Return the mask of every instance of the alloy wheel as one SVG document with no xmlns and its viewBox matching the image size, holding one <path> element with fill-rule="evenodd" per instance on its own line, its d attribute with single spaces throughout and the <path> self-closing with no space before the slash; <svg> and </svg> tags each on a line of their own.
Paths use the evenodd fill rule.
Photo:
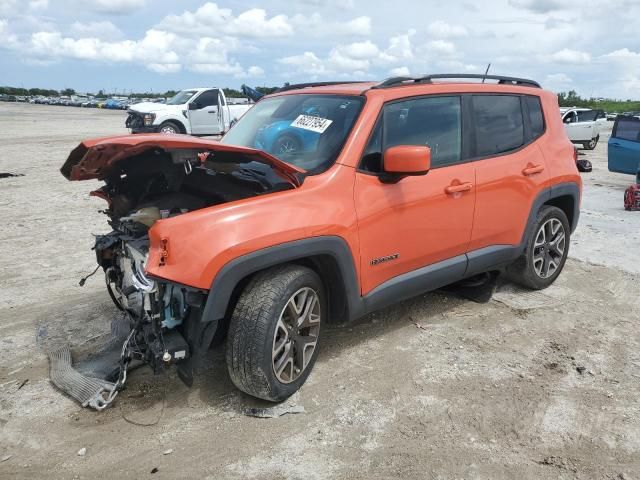
<svg viewBox="0 0 640 480">
<path fill-rule="evenodd" d="M 556 218 L 551 218 L 541 225 L 535 237 L 533 252 L 533 265 L 535 273 L 541 278 L 545 279 L 553 276 L 562 262 L 566 245 L 566 236 L 563 224 Z"/>
<path fill-rule="evenodd" d="M 321 317 L 320 300 L 317 292 L 311 288 L 305 287 L 295 292 L 288 300 L 278 320 L 274 335 L 272 350 L 272 365 L 276 378 L 281 382 L 287 384 L 296 380 L 306 369 L 316 349 L 320 328 Z"/>
</svg>

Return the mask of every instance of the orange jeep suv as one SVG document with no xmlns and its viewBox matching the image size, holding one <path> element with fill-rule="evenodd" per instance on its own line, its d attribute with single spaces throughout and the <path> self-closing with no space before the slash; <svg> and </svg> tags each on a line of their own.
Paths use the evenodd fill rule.
<svg viewBox="0 0 640 480">
<path fill-rule="evenodd" d="M 259 100 L 220 141 L 177 135 L 129 135 L 84 141 L 72 151 L 61 171 L 68 180 L 101 179 L 106 184 L 90 194 L 105 199 L 112 232 L 96 237 L 95 253 L 106 277 L 107 289 L 116 306 L 127 314 L 129 328 L 114 389 L 122 389 L 128 361 L 137 357 L 159 370 L 176 363 L 180 377 L 191 385 L 193 369 L 213 342 L 226 341 L 226 360 L 231 379 L 244 392 L 269 401 L 283 401 L 302 386 L 315 363 L 326 323 L 350 320 L 412 296 L 488 272 L 506 272 L 513 281 L 533 289 L 543 289 L 555 281 L 566 262 L 570 236 L 578 223 L 581 187 L 572 146 L 561 123 L 556 96 L 529 79 L 455 74 L 392 78 L 382 82 L 293 84 Z"/>
</svg>

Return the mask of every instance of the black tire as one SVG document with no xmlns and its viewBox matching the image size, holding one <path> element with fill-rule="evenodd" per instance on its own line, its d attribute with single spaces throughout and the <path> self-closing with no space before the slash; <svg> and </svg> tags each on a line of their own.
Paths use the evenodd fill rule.
<svg viewBox="0 0 640 480">
<path fill-rule="evenodd" d="M 292 135 L 284 134 L 276 139 L 273 144 L 272 151 L 276 155 L 290 154 L 299 153 L 302 149 L 302 144 L 298 138 Z"/>
<path fill-rule="evenodd" d="M 181 133 L 181 129 L 177 123 L 170 121 L 165 121 L 159 126 L 157 130 L 159 133 L 172 134 L 179 134 Z M 171 131 L 168 130 L 173 130 Z"/>
<path fill-rule="evenodd" d="M 507 268 L 507 274 L 512 281 L 528 288 L 535 290 L 544 289 L 553 283 L 559 275 L 563 268 L 568 254 L 570 241 L 570 227 L 566 214 L 560 209 L 553 206 L 545 205 L 538 212 L 534 227 L 530 235 L 526 240 L 526 246 L 523 255 Z M 542 226 L 551 221 L 551 225 L 557 225 L 553 220 L 557 221 L 561 224 L 564 235 L 564 243 L 561 254 L 548 244 L 536 247 L 536 242 Z M 547 264 L 547 254 L 556 266 L 551 274 L 547 268 L 548 275 L 544 277 L 544 269 Z M 541 272 L 536 271 L 540 261 L 540 254 L 544 257 L 542 261 Z"/>
<path fill-rule="evenodd" d="M 589 150 L 594 150 L 599 140 L 599 134 L 598 136 L 594 138 L 589 142 L 584 142 L 583 145 L 584 149 Z"/>
<path fill-rule="evenodd" d="M 231 318 L 226 347 L 226 358 L 229 374 L 236 387 L 248 394 L 261 399 L 277 402 L 288 398 L 302 386 L 308 377 L 317 358 L 322 328 L 326 318 L 326 298 L 322 281 L 315 272 L 308 268 L 296 265 L 284 265 L 267 270 L 256 275 L 245 288 L 238 300 Z M 296 293 L 309 288 L 317 293 L 319 308 L 319 322 L 317 330 L 315 346 L 308 360 L 302 355 L 304 365 L 295 378 L 293 358 L 291 365 L 292 378 L 290 382 L 284 382 L 279 379 L 275 370 L 275 355 L 277 335 L 281 317 L 284 318 L 285 308 Z M 295 347 L 291 346 L 292 358 Z M 293 340 L 290 345 L 297 345 Z"/>
</svg>

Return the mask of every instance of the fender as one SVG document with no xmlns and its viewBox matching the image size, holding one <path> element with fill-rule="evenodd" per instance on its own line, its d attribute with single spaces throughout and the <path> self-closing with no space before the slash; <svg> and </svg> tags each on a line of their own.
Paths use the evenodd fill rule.
<svg viewBox="0 0 640 480">
<path fill-rule="evenodd" d="M 263 269 L 287 262 L 320 255 L 329 255 L 336 261 L 342 277 L 346 296 L 348 312 L 347 318 L 355 318 L 361 316 L 364 308 L 360 295 L 359 283 L 356 271 L 354 259 L 349 247 L 345 240 L 337 236 L 320 236 L 285 243 L 266 248 L 241 256 L 227 263 L 216 275 L 212 283 L 201 318 L 201 322 L 208 322 L 222 319 L 225 315 L 234 289 L 247 276 Z"/>
</svg>

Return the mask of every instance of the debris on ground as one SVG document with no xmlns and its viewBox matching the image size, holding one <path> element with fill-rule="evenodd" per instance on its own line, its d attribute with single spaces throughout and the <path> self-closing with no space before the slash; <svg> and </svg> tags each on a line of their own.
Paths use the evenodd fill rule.
<svg viewBox="0 0 640 480">
<path fill-rule="evenodd" d="M 172 453 L 173 453 L 173 449 L 170 448 L 170 449 L 165 450 L 163 453 L 163 455 L 168 455 Z"/>
<path fill-rule="evenodd" d="M 78 457 L 79 456 L 85 456 L 87 452 L 87 449 L 84 447 L 77 452 Z"/>
<path fill-rule="evenodd" d="M 154 474 L 158 472 L 159 470 L 159 468 L 158 467 L 154 467 L 150 472 L 152 474 Z"/>
<path fill-rule="evenodd" d="M 0 463 L 6 462 L 7 461 L 13 457 L 13 455 L 9 454 L 4 456 L 0 459 Z"/>
<path fill-rule="evenodd" d="M 583 375 L 585 373 L 586 369 L 586 367 L 582 366 L 576 366 L 576 370 L 579 374 Z"/>
<path fill-rule="evenodd" d="M 17 389 L 18 390 L 19 390 L 30 380 L 26 379 L 22 381 L 19 385 Z"/>
<path fill-rule="evenodd" d="M 550 466 L 569 471 L 573 473 L 577 473 L 577 469 L 571 460 L 567 459 L 557 456 L 547 456 L 543 460 L 536 462 L 542 465 Z"/>
<path fill-rule="evenodd" d="M 0 179 L 5 178 L 17 177 L 21 177 L 25 175 L 23 174 L 19 174 L 4 172 L 0 172 Z"/>
<path fill-rule="evenodd" d="M 273 407 L 261 408 L 250 407 L 244 410 L 245 415 L 260 418 L 277 418 L 287 414 L 294 414 L 305 413 L 305 408 L 301 405 L 281 404 Z"/>
</svg>

